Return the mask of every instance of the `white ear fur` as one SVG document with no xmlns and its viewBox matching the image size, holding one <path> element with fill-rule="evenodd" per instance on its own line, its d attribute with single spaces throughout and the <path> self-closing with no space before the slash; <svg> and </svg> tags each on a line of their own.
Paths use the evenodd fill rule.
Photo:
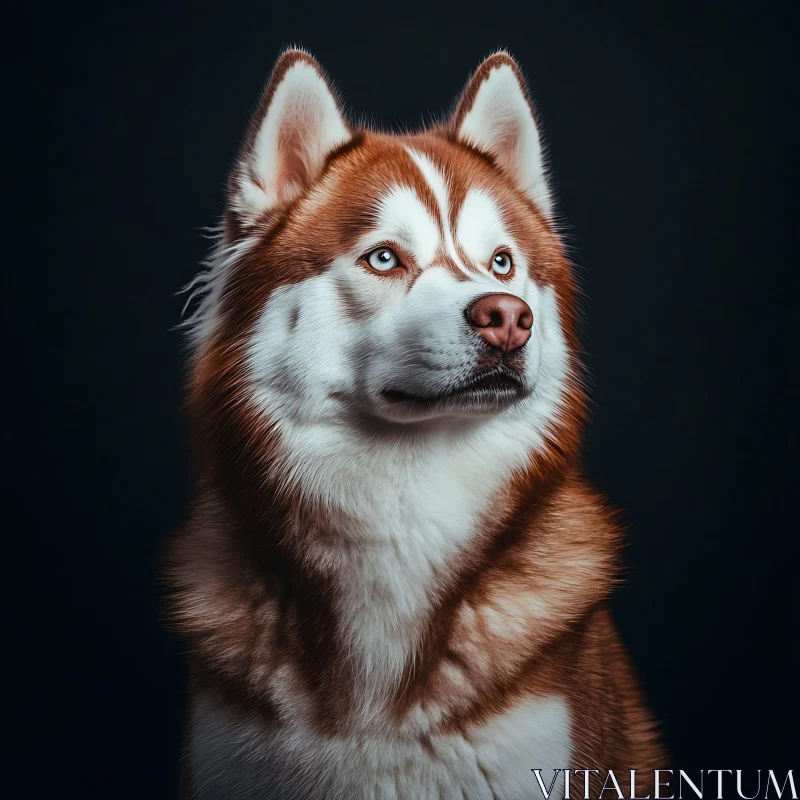
<svg viewBox="0 0 800 800">
<path fill-rule="evenodd" d="M 350 138 L 350 133 L 337 101 L 320 67 L 312 57 L 300 50 L 290 50 L 283 54 L 276 65 L 253 120 L 237 167 L 232 177 L 230 200 L 231 207 L 247 220 L 252 220 L 262 213 L 296 198 L 319 174 L 329 153 Z"/>
<path fill-rule="evenodd" d="M 506 171 L 547 217 L 551 215 L 552 203 L 547 183 L 542 148 L 533 109 L 525 82 L 515 61 L 506 53 L 498 53 L 486 59 L 477 70 L 464 91 L 454 118 L 456 136 L 461 141 L 491 155 L 499 166 Z"/>
</svg>

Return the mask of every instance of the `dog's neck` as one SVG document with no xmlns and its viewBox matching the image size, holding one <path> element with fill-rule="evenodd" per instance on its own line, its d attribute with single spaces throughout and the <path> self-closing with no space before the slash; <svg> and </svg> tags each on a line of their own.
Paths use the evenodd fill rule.
<svg viewBox="0 0 800 800">
<path fill-rule="evenodd" d="M 269 474 L 283 478 L 255 516 L 249 516 L 209 473 L 184 539 L 177 542 L 174 576 L 179 624 L 216 670 L 239 683 L 256 681 L 252 691 L 273 694 L 276 688 L 259 684 L 276 655 L 270 643 L 280 631 L 282 653 L 296 653 L 317 696 L 350 696 L 343 709 L 367 719 L 386 708 L 431 640 L 433 629 L 448 617 L 464 587 L 475 581 L 509 547 L 527 547 L 520 540 L 536 530 L 536 514 L 559 493 L 570 469 L 563 462 L 552 467 L 531 457 L 523 437 L 502 434 L 488 426 L 476 428 L 469 437 L 443 435 L 432 441 L 383 441 L 380 448 L 348 435 L 286 437 Z M 576 563 L 589 563 L 593 544 L 580 543 Z M 288 489 L 284 478 L 289 474 L 296 480 Z"/>
<path fill-rule="evenodd" d="M 310 579 L 306 589 L 322 591 L 336 630 L 338 650 L 348 659 L 348 678 L 365 714 L 374 710 L 389 698 L 421 645 L 421 641 L 440 602 L 465 575 L 477 553 L 484 551 L 514 504 L 512 483 L 525 475 L 527 455 L 517 438 L 502 438 L 484 426 L 472 426 L 455 431 L 439 431 L 435 437 L 413 441 L 390 437 L 378 445 L 338 431 L 317 432 L 312 439 L 304 430 L 285 435 L 284 462 L 273 464 L 274 475 L 295 475 L 293 500 L 287 503 L 282 533 L 295 563 Z M 263 529 L 259 535 L 269 537 L 274 533 Z"/>
<path fill-rule="evenodd" d="M 335 480 L 331 474 L 326 480 L 336 486 L 335 493 L 317 514 L 301 514 L 298 531 L 309 565 L 327 578 L 333 587 L 335 617 L 344 648 L 352 658 L 353 675 L 362 697 L 368 692 L 376 699 L 387 696 L 387 689 L 397 684 L 415 651 L 439 597 L 450 589 L 465 556 L 474 548 L 487 512 L 502 483 L 501 474 L 487 474 L 477 458 L 458 458 L 459 448 L 451 443 L 440 442 L 411 465 L 398 449 L 372 465 L 368 474 L 358 472 L 358 467 L 346 460 Z"/>
</svg>

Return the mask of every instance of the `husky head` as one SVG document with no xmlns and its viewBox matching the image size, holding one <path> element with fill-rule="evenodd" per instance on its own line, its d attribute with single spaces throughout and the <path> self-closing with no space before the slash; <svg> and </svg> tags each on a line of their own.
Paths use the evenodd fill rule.
<svg viewBox="0 0 800 800">
<path fill-rule="evenodd" d="M 322 452 L 335 453 L 345 434 L 365 451 L 382 437 L 405 446 L 443 436 L 500 448 L 507 443 L 509 467 L 522 467 L 532 459 L 567 458 L 574 450 L 581 403 L 578 389 L 572 277 L 552 217 L 553 211 L 535 113 L 518 65 L 505 53 L 494 54 L 478 67 L 446 124 L 414 135 L 390 135 L 351 126 L 318 63 L 305 52 L 290 50 L 280 57 L 252 122 L 231 177 L 220 244 L 196 284 L 202 290 L 199 307 L 188 323 L 195 351 L 191 401 L 213 450 L 233 468 L 305 438 L 307 460 L 314 462 L 312 437 Z"/>
</svg>

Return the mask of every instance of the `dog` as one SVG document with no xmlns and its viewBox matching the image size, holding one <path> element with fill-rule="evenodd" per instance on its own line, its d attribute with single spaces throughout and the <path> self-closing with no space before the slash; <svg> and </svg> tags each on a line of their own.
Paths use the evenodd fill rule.
<svg viewBox="0 0 800 800">
<path fill-rule="evenodd" d="M 666 766 L 659 735 L 605 603 L 616 580 L 621 540 L 615 513 L 581 475 L 579 452 L 586 410 L 578 343 L 575 280 L 556 221 L 536 113 L 520 68 L 507 52 L 494 53 L 473 73 L 448 120 L 420 133 L 396 135 L 351 125 L 319 62 L 300 49 L 280 55 L 230 174 L 219 242 L 194 283 L 198 304 L 185 322 L 191 350 L 187 402 L 196 477 L 196 500 L 169 546 L 170 617 L 187 646 L 190 674 L 182 791 L 192 798 L 503 798 L 583 796 L 583 785 L 565 769 L 650 770 Z"/>
</svg>

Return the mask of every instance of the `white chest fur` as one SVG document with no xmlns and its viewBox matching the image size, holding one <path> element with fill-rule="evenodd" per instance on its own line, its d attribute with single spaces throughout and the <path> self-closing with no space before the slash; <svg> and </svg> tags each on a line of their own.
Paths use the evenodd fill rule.
<svg viewBox="0 0 800 800">
<path fill-rule="evenodd" d="M 310 559 L 332 579 L 336 588 L 337 622 L 357 685 L 353 687 L 364 720 L 380 712 L 382 704 L 392 694 L 415 651 L 436 592 L 443 588 L 441 578 L 475 534 L 475 522 L 484 508 L 486 489 L 469 475 L 459 474 L 451 456 L 432 459 L 405 472 L 398 461 L 381 465 L 386 474 L 381 476 L 374 467 L 370 484 L 360 499 L 343 487 L 339 495 L 340 504 L 349 501 L 350 524 L 333 536 L 311 537 Z M 349 546 L 341 541 L 349 537 Z"/>
<path fill-rule="evenodd" d="M 528 698 L 509 712 L 463 734 L 434 735 L 426 738 L 358 735 L 327 738 L 303 726 L 267 728 L 261 721 L 239 717 L 212 694 L 197 697 L 192 722 L 191 782 L 194 796 L 202 800 L 257 800 L 317 798 L 328 800 L 424 800 L 456 798 L 460 800 L 527 800 L 542 796 L 531 769 L 539 769 L 548 788 L 555 769 L 569 768 L 571 755 L 570 720 L 566 703 L 561 697 Z M 557 779 L 550 797 L 564 793 Z"/>
</svg>

